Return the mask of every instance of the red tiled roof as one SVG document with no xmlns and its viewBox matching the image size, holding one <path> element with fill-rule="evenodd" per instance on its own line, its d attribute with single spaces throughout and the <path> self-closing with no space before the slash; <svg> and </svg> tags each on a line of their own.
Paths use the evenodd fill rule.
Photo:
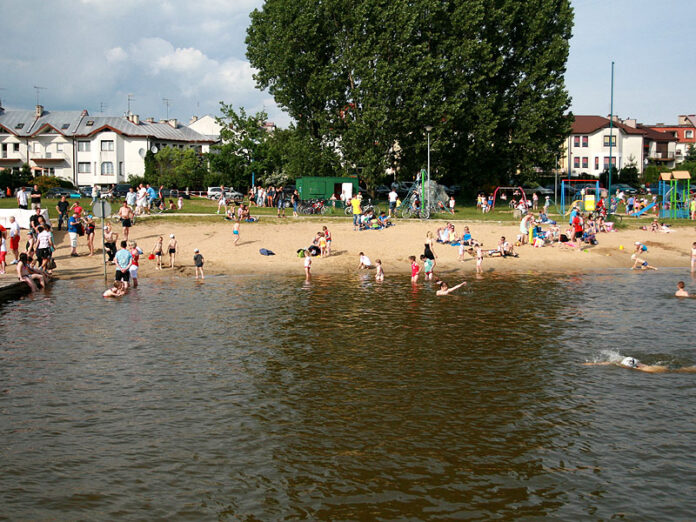
<svg viewBox="0 0 696 522">
<path fill-rule="evenodd" d="M 602 128 L 608 128 L 610 123 L 610 119 L 599 116 L 591 116 L 575 115 L 573 124 L 572 125 L 572 134 L 591 134 Z M 639 135 L 643 135 L 644 131 L 640 129 L 634 128 L 615 121 L 613 127 L 622 130 L 628 134 Z"/>
<path fill-rule="evenodd" d="M 660 131 L 653 128 L 638 124 L 638 128 L 644 131 L 645 135 L 645 138 L 654 141 L 662 141 L 666 142 L 675 141 L 679 141 L 671 133 L 665 132 Z"/>
</svg>

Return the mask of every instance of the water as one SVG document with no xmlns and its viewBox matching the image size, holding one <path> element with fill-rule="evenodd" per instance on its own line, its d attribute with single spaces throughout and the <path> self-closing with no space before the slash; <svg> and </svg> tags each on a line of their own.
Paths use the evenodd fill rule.
<svg viewBox="0 0 696 522">
<path fill-rule="evenodd" d="M 555 277 L 488 275 L 448 298 L 436 298 L 430 285 L 413 289 L 404 276 L 379 283 L 359 276 L 315 278 L 309 286 L 297 278 L 211 277 L 202 285 L 189 280 L 149 281 L 122 300 L 103 300 L 99 282 L 58 281 L 49 292 L 0 307 L 0 518 L 16 519 L 417 519 L 553 517 L 565 519 L 596 518 L 690 519 L 695 515 L 696 374 L 652 375 L 611 366 L 583 366 L 583 362 L 632 355 L 644 362 L 677 368 L 696 364 L 692 322 L 696 301 L 672 298 L 679 272 L 616 273 Z"/>
</svg>

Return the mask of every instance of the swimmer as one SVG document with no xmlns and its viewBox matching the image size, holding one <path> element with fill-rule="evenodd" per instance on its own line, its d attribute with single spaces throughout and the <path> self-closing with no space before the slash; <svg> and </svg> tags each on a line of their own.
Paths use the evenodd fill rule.
<svg viewBox="0 0 696 522">
<path fill-rule="evenodd" d="M 437 281 L 436 284 L 439 284 L 440 288 L 436 293 L 437 296 L 442 296 L 446 295 L 467 284 L 465 281 L 451 288 L 448 288 L 448 284 L 443 281 Z"/>
<path fill-rule="evenodd" d="M 684 281 L 679 281 L 677 285 L 677 291 L 675 292 L 675 296 L 678 297 L 690 297 L 689 292 L 685 289 L 685 285 Z"/>
<path fill-rule="evenodd" d="M 618 361 L 610 361 L 591 363 L 585 363 L 586 366 L 602 366 L 615 365 L 621 367 L 640 371 L 648 373 L 696 373 L 696 366 L 685 367 L 672 370 L 668 367 L 663 365 L 647 365 L 632 357 L 625 357 Z"/>
<path fill-rule="evenodd" d="M 377 259 L 376 262 L 376 269 L 375 280 L 378 281 L 383 281 L 384 279 L 384 271 L 382 265 L 381 259 Z"/>
<path fill-rule="evenodd" d="M 114 281 L 112 288 L 108 289 L 103 293 L 103 297 L 120 297 L 126 294 L 126 288 L 123 281 Z"/>
<path fill-rule="evenodd" d="M 642 270 L 648 270 L 646 269 L 654 270 L 658 270 L 657 268 L 652 266 L 648 264 L 648 262 L 634 254 L 632 254 L 631 258 L 634 262 L 633 267 L 632 265 L 631 270 L 634 270 L 638 268 Z"/>
</svg>

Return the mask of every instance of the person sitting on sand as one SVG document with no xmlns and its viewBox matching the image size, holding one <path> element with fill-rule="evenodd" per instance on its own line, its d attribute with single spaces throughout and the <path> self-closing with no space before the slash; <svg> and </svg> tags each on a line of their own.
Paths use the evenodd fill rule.
<svg viewBox="0 0 696 522">
<path fill-rule="evenodd" d="M 103 292 L 103 297 L 107 298 L 108 297 L 120 297 L 126 294 L 127 288 L 123 281 L 115 281 L 112 287 Z"/>
<path fill-rule="evenodd" d="M 653 270 L 657 270 L 657 268 L 652 266 L 648 264 L 648 262 L 641 258 L 636 255 L 638 254 L 632 254 L 631 258 L 634 262 L 633 267 L 632 265 L 631 270 L 634 270 L 640 267 L 641 270 L 645 270 L 649 269 Z"/>
<path fill-rule="evenodd" d="M 684 281 L 679 281 L 677 284 L 677 291 L 675 292 L 675 296 L 680 297 L 690 297 L 690 296 L 687 290 L 685 289 L 685 285 Z"/>
<path fill-rule="evenodd" d="M 462 286 L 466 285 L 466 282 L 463 282 L 449 289 L 448 284 L 443 281 L 437 281 L 436 284 L 438 284 L 440 288 L 437 290 L 436 295 L 441 296 L 447 295 L 454 291 Z"/>
<path fill-rule="evenodd" d="M 19 256 L 19 260 L 16 266 L 17 274 L 19 281 L 25 282 L 30 288 L 32 292 L 38 291 L 35 281 L 39 282 L 41 288 L 45 288 L 45 282 L 43 277 L 39 274 L 33 273 L 28 266 L 29 261 L 26 253 L 22 252 Z"/>
</svg>

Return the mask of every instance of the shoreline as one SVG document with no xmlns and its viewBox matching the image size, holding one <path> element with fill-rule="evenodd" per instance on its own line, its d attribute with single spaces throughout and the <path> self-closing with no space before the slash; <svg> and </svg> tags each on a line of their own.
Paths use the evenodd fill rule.
<svg viewBox="0 0 696 522">
<path fill-rule="evenodd" d="M 447 221 L 397 221 L 396 226 L 381 230 L 353 231 L 350 221 L 297 220 L 287 217 L 285 221 L 263 221 L 241 225 L 239 246 L 232 246 L 232 225 L 228 222 L 190 222 L 158 220 L 138 222 L 131 230 L 130 239 L 136 240 L 144 253 L 140 260 L 140 277 L 168 277 L 175 274 L 194 278 L 193 249 L 199 248 L 204 258 L 206 275 L 223 274 L 268 275 L 275 274 L 304 276 L 303 259 L 297 256 L 297 250 L 308 246 L 325 222 L 333 236 L 332 255 L 326 258 L 312 257 L 312 275 L 358 273 L 358 254 L 363 251 L 374 263 L 381 258 L 386 274 L 409 274 L 408 255 L 420 256 L 423 252 L 427 231 L 433 232 Z M 691 227 L 677 227 L 670 233 L 653 232 L 630 228 L 598 235 L 598 246 L 586 245 L 579 249 L 555 245 L 536 248 L 526 245 L 516 248 L 519 258 L 483 258 L 483 273 L 578 273 L 630 267 L 634 241 L 641 241 L 649 247 L 646 256 L 651 265 L 689 269 L 691 244 L 696 240 L 696 232 Z M 57 268 L 54 272 L 56 279 L 103 278 L 101 247 L 101 234 L 97 233 L 94 257 L 86 257 L 87 246 L 85 236 L 78 238 L 79 257 L 69 257 L 69 238 L 65 232 L 55 230 Z M 475 259 L 466 253 L 463 262 L 458 260 L 458 247 L 435 243 L 434 250 L 437 260 L 435 270 L 448 277 L 458 274 L 467 277 L 475 274 Z M 519 231 L 517 223 L 473 222 L 469 224 L 473 238 L 483 242 L 484 250 L 493 249 L 502 235 L 513 242 Z M 178 251 L 174 269 L 155 270 L 154 262 L 147 259 L 158 236 L 162 235 L 166 246 L 170 232 L 174 233 L 178 242 Z M 262 247 L 275 252 L 276 256 L 263 256 L 258 252 Z M 113 277 L 113 267 L 107 265 L 107 281 Z M 1 277 L 14 279 L 12 265 L 8 265 L 10 274 Z M 169 266 L 169 257 L 165 253 L 162 265 Z M 122 240 L 122 228 L 116 225 L 115 229 Z M 463 225 L 455 222 L 456 231 L 461 232 Z"/>
</svg>

